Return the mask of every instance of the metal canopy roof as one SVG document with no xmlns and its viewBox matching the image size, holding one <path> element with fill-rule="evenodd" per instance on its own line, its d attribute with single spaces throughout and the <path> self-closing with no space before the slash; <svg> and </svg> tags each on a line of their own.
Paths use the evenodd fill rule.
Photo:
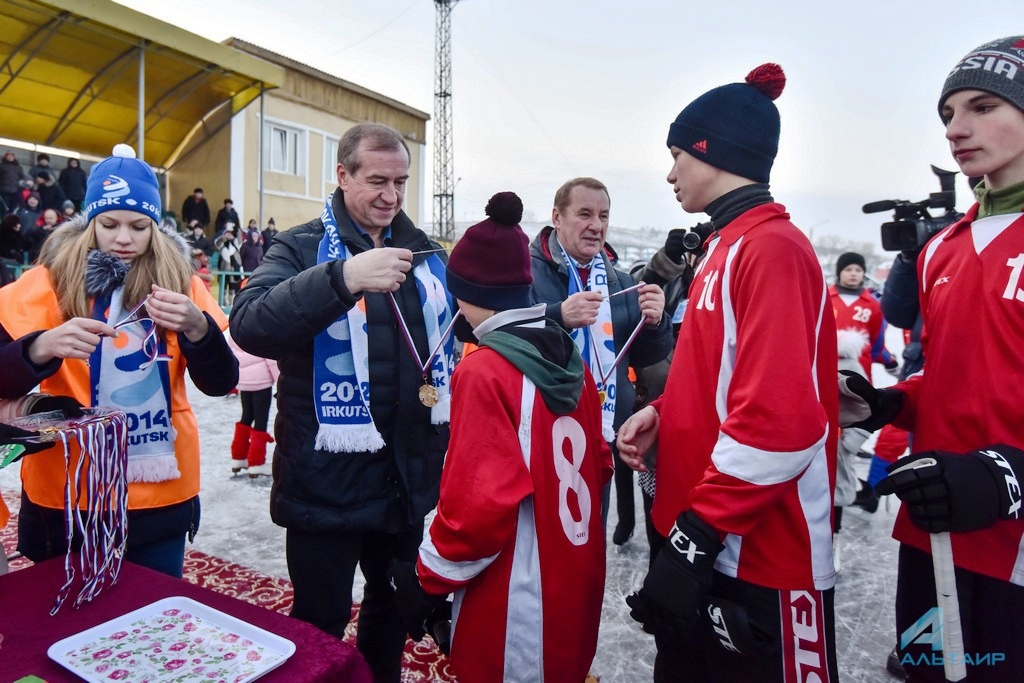
<svg viewBox="0 0 1024 683">
<path fill-rule="evenodd" d="M 170 167 L 192 137 L 213 134 L 202 123 L 216 113 L 220 125 L 259 96 L 262 90 L 278 87 L 285 81 L 283 68 L 227 46 L 209 40 L 107 0 L 0 0 L 0 136 L 107 157 L 116 143 L 126 142 L 139 148 L 138 129 L 141 109 L 145 117 L 144 158 L 155 167 Z M 139 63 L 143 63 L 144 81 L 140 84 Z"/>
</svg>

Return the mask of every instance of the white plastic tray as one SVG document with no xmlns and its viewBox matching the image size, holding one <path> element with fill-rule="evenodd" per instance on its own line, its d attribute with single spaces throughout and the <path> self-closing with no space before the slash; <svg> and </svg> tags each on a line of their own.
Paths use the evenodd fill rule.
<svg viewBox="0 0 1024 683">
<path fill-rule="evenodd" d="M 47 651 L 48 656 L 86 681 L 108 683 L 112 680 L 148 681 L 152 683 L 223 680 L 240 683 L 254 680 L 284 663 L 296 650 L 291 641 L 186 597 L 177 596 L 166 598 L 54 643 Z"/>
</svg>

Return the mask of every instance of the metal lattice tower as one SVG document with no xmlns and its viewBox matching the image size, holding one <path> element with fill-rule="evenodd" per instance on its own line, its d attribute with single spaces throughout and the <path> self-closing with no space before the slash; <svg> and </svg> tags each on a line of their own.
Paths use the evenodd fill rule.
<svg viewBox="0 0 1024 683">
<path fill-rule="evenodd" d="M 451 244 L 455 239 L 454 200 L 454 179 L 451 78 L 451 27 L 450 20 L 451 10 L 459 0 L 434 0 L 436 7 L 436 28 L 435 49 L 436 53 L 435 76 L 434 137 L 434 209 L 433 214 L 434 234 L 439 240 Z"/>
</svg>

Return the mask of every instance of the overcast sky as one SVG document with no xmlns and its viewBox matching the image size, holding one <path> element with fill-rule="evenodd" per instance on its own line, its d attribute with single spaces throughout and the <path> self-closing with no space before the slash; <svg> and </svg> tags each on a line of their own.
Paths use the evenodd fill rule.
<svg viewBox="0 0 1024 683">
<path fill-rule="evenodd" d="M 453 100 L 457 221 L 483 219 L 483 204 L 496 191 L 511 190 L 522 196 L 529 219 L 547 220 L 556 187 L 573 176 L 592 175 L 608 183 L 612 199 L 611 226 L 669 228 L 690 226 L 704 217 L 683 214 L 665 180 L 671 162 L 665 143 L 669 123 L 688 102 L 712 87 L 742 80 L 751 69 L 768 60 L 781 64 L 789 80 L 777 103 L 782 117 L 781 149 L 772 174 L 772 190 L 804 231 L 878 242 L 878 226 L 888 214 L 863 215 L 862 204 L 883 199 L 921 200 L 940 188 L 928 165 L 955 170 L 935 108 L 942 82 L 958 58 L 982 42 L 1024 31 L 1024 5 L 1018 0 L 990 0 L 981 4 L 936 0 L 921 2 L 863 0 L 859 2 L 732 0 L 726 2 L 566 0 L 463 0 L 452 10 Z M 435 7 L 430 0 L 121 0 L 123 4 L 217 41 L 234 35 L 433 114 Z M 424 218 L 432 215 L 432 127 L 429 123 Z M 971 203 L 965 179 L 958 182 L 958 209 Z"/>
</svg>

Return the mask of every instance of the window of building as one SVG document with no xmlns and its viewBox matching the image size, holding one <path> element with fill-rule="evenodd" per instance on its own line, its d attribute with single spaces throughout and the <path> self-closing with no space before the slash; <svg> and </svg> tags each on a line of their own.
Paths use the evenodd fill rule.
<svg viewBox="0 0 1024 683">
<path fill-rule="evenodd" d="M 265 168 L 271 171 L 296 175 L 300 175 L 300 168 L 302 168 L 303 132 L 277 124 L 268 123 L 265 130 L 264 147 Z"/>
<path fill-rule="evenodd" d="M 324 158 L 323 183 L 334 183 L 336 179 L 336 170 L 339 139 L 331 137 L 325 137 L 324 148 Z"/>
</svg>

